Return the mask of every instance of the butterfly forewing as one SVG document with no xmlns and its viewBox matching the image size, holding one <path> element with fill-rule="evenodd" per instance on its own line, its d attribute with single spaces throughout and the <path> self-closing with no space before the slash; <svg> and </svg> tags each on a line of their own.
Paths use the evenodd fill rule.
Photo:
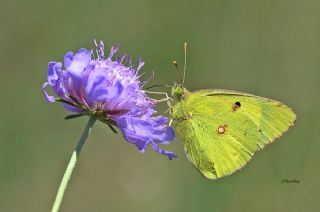
<svg viewBox="0 0 320 212">
<path fill-rule="evenodd" d="M 256 151 L 263 149 L 265 145 L 270 143 L 285 132 L 293 123 L 296 117 L 290 108 L 279 102 L 265 98 L 234 91 L 222 90 L 202 90 L 193 92 L 184 99 L 174 105 L 172 116 L 178 137 L 184 142 L 184 147 L 188 158 L 195 167 L 207 178 L 214 179 L 229 175 L 244 166 L 252 157 Z"/>
</svg>

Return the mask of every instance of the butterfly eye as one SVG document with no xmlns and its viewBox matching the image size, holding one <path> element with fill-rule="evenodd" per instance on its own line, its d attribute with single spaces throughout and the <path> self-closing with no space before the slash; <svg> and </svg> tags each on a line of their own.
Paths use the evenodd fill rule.
<svg viewBox="0 0 320 212">
<path fill-rule="evenodd" d="M 241 103 L 238 101 L 234 103 L 236 106 L 241 107 Z"/>
</svg>

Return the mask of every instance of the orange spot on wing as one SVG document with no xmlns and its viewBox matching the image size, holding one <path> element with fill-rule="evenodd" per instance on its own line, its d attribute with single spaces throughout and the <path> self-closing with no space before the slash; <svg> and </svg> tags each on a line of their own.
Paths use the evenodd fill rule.
<svg viewBox="0 0 320 212">
<path fill-rule="evenodd" d="M 220 125 L 217 129 L 217 133 L 221 135 L 226 134 L 228 125 L 226 124 L 222 125 Z"/>
</svg>

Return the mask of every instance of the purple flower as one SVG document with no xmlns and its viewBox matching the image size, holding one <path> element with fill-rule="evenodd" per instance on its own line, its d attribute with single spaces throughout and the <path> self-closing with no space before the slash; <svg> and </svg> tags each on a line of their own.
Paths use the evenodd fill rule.
<svg viewBox="0 0 320 212">
<path fill-rule="evenodd" d="M 80 49 L 77 53 L 69 52 L 64 57 L 64 71 L 60 62 L 49 62 L 48 67 L 48 81 L 43 84 L 42 88 L 45 98 L 50 102 L 61 101 L 68 111 L 86 115 L 94 115 L 98 119 L 106 124 L 115 126 L 119 128 L 127 141 L 137 146 L 140 151 L 144 152 L 149 144 L 156 151 L 167 156 L 171 159 L 177 156 L 173 153 L 162 149 L 157 145 L 162 144 L 168 144 L 176 137 L 173 129 L 167 126 L 167 118 L 160 116 L 155 117 L 156 110 L 153 110 L 155 102 L 147 96 L 141 87 L 138 75 L 139 71 L 145 63 L 140 59 L 137 69 L 133 68 L 130 56 L 124 56 L 120 58 L 112 59 L 119 48 L 112 47 L 107 58 L 104 57 L 104 45 L 101 41 L 99 47 L 97 44 L 97 58 L 94 58 L 93 50 Z M 49 95 L 44 89 L 49 85 L 59 98 Z"/>
</svg>

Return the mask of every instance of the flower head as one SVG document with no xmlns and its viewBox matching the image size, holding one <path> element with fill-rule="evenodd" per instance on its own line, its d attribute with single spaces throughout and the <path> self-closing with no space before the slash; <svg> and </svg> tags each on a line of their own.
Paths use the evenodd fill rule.
<svg viewBox="0 0 320 212">
<path fill-rule="evenodd" d="M 49 102 L 61 101 L 69 111 L 81 114 L 93 115 L 106 124 L 115 126 L 119 128 L 128 142 L 135 144 L 140 151 L 144 152 L 149 144 L 156 151 L 169 157 L 169 160 L 177 156 L 173 153 L 159 148 L 158 144 L 167 144 L 175 138 L 175 134 L 172 128 L 167 126 L 167 118 L 160 116 L 155 117 L 156 110 L 154 110 L 155 102 L 147 96 L 141 87 L 141 83 L 138 78 L 139 71 L 144 64 L 141 58 L 136 69 L 132 66 L 130 56 L 125 56 L 113 59 L 119 48 L 111 47 L 108 57 L 104 58 L 104 45 L 102 41 L 97 47 L 97 58 L 95 58 L 92 50 L 80 49 L 77 53 L 69 52 L 64 56 L 64 70 L 60 62 L 49 62 L 48 67 L 48 81 L 43 84 L 42 88 L 44 95 Z M 44 89 L 49 85 L 59 98 L 49 95 Z"/>
</svg>

